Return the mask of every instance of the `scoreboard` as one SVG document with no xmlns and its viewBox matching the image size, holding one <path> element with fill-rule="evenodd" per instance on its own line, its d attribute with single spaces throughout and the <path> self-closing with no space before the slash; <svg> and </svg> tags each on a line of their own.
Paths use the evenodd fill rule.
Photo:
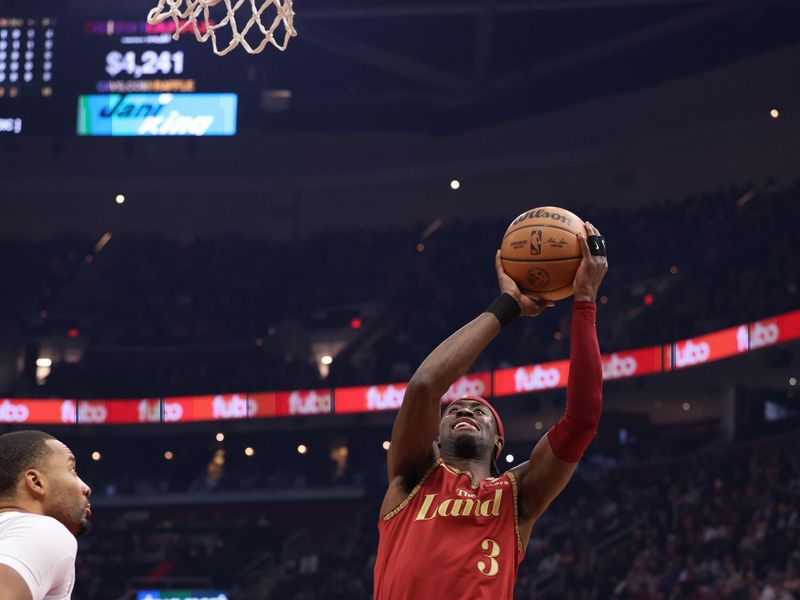
<svg viewBox="0 0 800 600">
<path fill-rule="evenodd" d="M 50 97 L 53 93 L 56 35 L 55 22 L 48 18 L 6 18 L 0 15 L 0 136 L 19 135 L 23 133 L 26 120 L 24 106 L 35 106 L 37 99 Z"/>
<path fill-rule="evenodd" d="M 52 94 L 53 63 L 55 51 L 55 23 L 48 19 L 12 19 L 0 18 L 0 98 L 7 96 L 13 98 L 22 94 L 37 93 L 47 96 Z"/>
<path fill-rule="evenodd" d="M 237 91 L 245 69 L 237 56 L 221 62 L 189 32 L 177 41 L 173 40 L 174 22 L 148 25 L 143 12 L 141 20 L 80 20 L 74 16 L 30 18 L 0 15 L 0 136 L 49 133 L 61 136 L 231 136 L 237 134 L 239 102 Z"/>
</svg>

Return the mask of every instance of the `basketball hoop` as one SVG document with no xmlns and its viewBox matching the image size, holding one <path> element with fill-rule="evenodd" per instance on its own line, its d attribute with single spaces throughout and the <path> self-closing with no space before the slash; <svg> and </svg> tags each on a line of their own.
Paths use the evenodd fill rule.
<svg viewBox="0 0 800 600">
<path fill-rule="evenodd" d="M 158 0 L 158 5 L 148 13 L 147 20 L 149 24 L 156 25 L 171 17 L 175 25 L 175 31 L 172 37 L 176 40 L 187 30 L 193 31 L 197 41 L 204 42 L 211 38 L 214 53 L 220 56 L 227 54 L 241 44 L 249 54 L 261 53 L 268 43 L 282 51 L 286 49 L 290 38 L 297 35 L 293 22 L 294 13 L 291 0 Z M 217 32 L 228 27 L 232 36 L 227 46 L 219 50 L 217 43 Z M 256 26 L 263 37 L 258 45 L 254 47 L 244 38 Z M 249 4 L 250 16 L 244 24 L 236 22 L 236 13 L 245 4 Z M 210 9 L 223 3 L 225 15 L 217 23 L 210 14 Z M 282 22 L 284 29 L 283 43 L 279 42 L 275 34 Z M 276 8 L 274 14 L 265 14 L 272 7 Z M 239 16 L 242 22 L 246 7 Z M 217 9 L 222 13 L 223 7 Z"/>
</svg>

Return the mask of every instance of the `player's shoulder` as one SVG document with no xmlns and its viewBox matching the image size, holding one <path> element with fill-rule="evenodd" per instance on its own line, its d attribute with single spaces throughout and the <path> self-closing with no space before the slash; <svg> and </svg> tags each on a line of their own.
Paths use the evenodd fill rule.
<svg viewBox="0 0 800 600">
<path fill-rule="evenodd" d="M 32 515 L 38 518 L 36 524 L 38 531 L 48 539 L 50 543 L 57 544 L 62 547 L 68 548 L 77 553 L 77 541 L 74 535 L 61 522 L 49 516 Z"/>
<path fill-rule="evenodd" d="M 13 531 L 14 537 L 23 537 L 28 538 L 42 548 L 55 549 L 72 553 L 77 553 L 77 540 L 62 523 L 53 517 L 29 513 L 16 512 L 5 514 L 5 523 L 0 522 L 0 528 Z"/>
<path fill-rule="evenodd" d="M 522 476 L 529 470 L 530 460 L 526 460 L 512 467 L 503 473 L 503 475 L 510 475 L 518 480 Z"/>
</svg>

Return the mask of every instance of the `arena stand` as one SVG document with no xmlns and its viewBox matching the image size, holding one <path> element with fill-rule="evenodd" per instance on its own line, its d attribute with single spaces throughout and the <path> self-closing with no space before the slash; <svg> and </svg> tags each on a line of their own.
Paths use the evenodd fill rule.
<svg viewBox="0 0 800 600">
<path fill-rule="evenodd" d="M 8 275 L 1 315 L 12 341 L 27 340 L 23 371 L 3 374 L 5 397 L 130 397 L 337 386 L 406 380 L 423 356 L 444 337 L 482 309 L 496 292 L 491 257 L 505 222 L 445 223 L 424 237 L 417 231 L 333 233 L 310 240 L 296 253 L 293 245 L 229 237 L 175 241 L 156 236 L 112 239 L 102 251 L 92 252 L 93 241 L 76 239 L 41 245 L 10 241 L 2 258 Z M 390 414 L 279 418 L 274 426 L 252 420 L 238 428 L 227 425 L 225 443 L 212 441 L 217 426 L 156 425 L 123 427 L 113 434 L 92 425 L 55 428 L 82 458 L 81 471 L 94 488 L 95 532 L 81 542 L 75 600 L 129 599 L 134 588 L 185 583 L 231 590 L 231 598 L 370 599 L 371 571 L 377 541 L 376 514 L 386 483 L 382 441 L 388 438 Z M 780 437 L 774 429 L 754 427 L 755 442 L 726 436 L 719 417 L 664 426 L 626 417 L 625 429 L 641 443 L 622 445 L 617 410 L 622 391 L 645 405 L 667 375 L 607 385 L 605 427 L 568 489 L 537 525 L 517 585 L 518 599 L 549 598 L 746 598 L 787 600 L 799 596 L 797 421 L 793 415 L 783 425 L 795 437 Z M 791 221 L 773 216 L 791 213 L 800 196 L 800 187 L 734 189 L 623 213 L 611 209 L 590 216 L 611 242 L 613 268 L 603 289 L 598 325 L 603 352 L 668 342 L 799 308 L 798 266 Z M 568 304 L 508 329 L 475 365 L 476 371 L 567 357 Z M 502 399 L 502 412 L 515 417 L 557 413 L 564 404 L 561 391 Z M 332 333 L 344 342 L 327 379 L 318 371 L 315 343 Z M 42 350 L 57 347 L 79 360 L 58 360 L 41 386 L 31 365 Z M 757 359 L 766 379 L 796 364 L 795 356 L 778 347 Z M 509 451 L 523 457 L 540 433 L 531 429 L 523 438 L 509 439 Z M 670 399 L 678 406 L 707 383 L 700 373 Z M 313 256 L 320 258 L 312 286 L 293 274 Z M 710 379 L 724 379 L 742 363 L 723 363 Z M 754 251 L 765 237 L 774 249 L 767 263 Z M 295 451 L 300 441 L 315 449 L 304 456 Z M 242 450 L 251 443 L 257 450 L 247 461 Z M 95 463 L 87 458 L 99 448 L 105 457 Z M 223 470 L 214 460 L 225 450 Z M 715 391 L 708 403 L 724 403 Z M 343 252 L 316 252 L 334 246 Z"/>
<path fill-rule="evenodd" d="M 732 599 L 793 598 L 799 592 L 800 476 L 798 429 L 787 434 L 722 445 L 683 456 L 616 467 L 608 457 L 594 451 L 584 462 L 570 486 L 538 523 L 521 567 L 515 598 L 522 600 L 543 598 Z M 123 598 L 129 586 L 160 587 L 189 580 L 232 592 L 230 598 L 370 599 L 372 570 L 377 539 L 377 509 L 385 480 L 363 485 L 371 476 L 364 470 L 343 481 L 307 481 L 283 488 L 262 485 L 236 495 L 223 489 L 177 494 L 154 493 L 162 484 L 155 478 L 136 493 L 96 499 L 95 532 L 81 541 L 75 600 Z M 91 464 L 84 475 L 96 479 L 97 496 L 102 494 L 103 480 Z M 153 468 L 154 458 L 142 464 Z"/>
<path fill-rule="evenodd" d="M 112 238 L 99 253 L 92 252 L 93 241 L 52 244 L 8 243 L 3 266 L 15 285 L 14 298 L 3 304 L 4 320 L 26 326 L 10 325 L 9 337 L 29 339 L 28 362 L 22 375 L 0 379 L 7 396 L 109 397 L 194 394 L 217 390 L 316 388 L 322 385 L 355 385 L 406 380 L 424 355 L 446 336 L 483 309 L 496 292 L 492 256 L 507 222 L 448 222 L 418 230 L 330 233 L 300 243 L 280 243 L 229 236 L 208 239 L 172 240 L 157 236 Z M 635 213 L 597 208 L 586 213 L 609 239 L 612 267 L 603 288 L 605 299 L 598 325 L 604 351 L 617 351 L 692 336 L 800 307 L 800 267 L 794 258 L 792 221 L 774 216 L 793 213 L 800 196 L 800 188 L 763 184 L 639 208 Z M 564 358 L 568 352 L 568 303 L 510 329 L 477 361 L 476 370 Z M 36 385 L 31 360 L 44 347 L 69 348 L 80 360 L 56 360 L 45 385 Z M 327 378 L 321 378 L 317 355 L 334 340 L 336 359 Z M 769 261 L 755 250 L 769 239 Z M 298 278 L 308 264 L 315 264 L 312 275 Z M 25 268 L 28 263 L 42 266 L 40 273 Z"/>
</svg>

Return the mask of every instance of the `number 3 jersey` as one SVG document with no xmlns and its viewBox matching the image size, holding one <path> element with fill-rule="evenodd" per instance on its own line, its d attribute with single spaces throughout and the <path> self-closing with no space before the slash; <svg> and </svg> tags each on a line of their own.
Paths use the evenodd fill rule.
<svg viewBox="0 0 800 600">
<path fill-rule="evenodd" d="M 517 514 L 517 483 L 513 473 L 508 472 L 499 477 L 483 479 L 477 489 L 472 488 L 470 474 L 453 468 L 438 459 L 415 488 L 401 504 L 379 520 L 380 538 L 374 572 L 374 600 L 440 600 L 444 598 L 456 600 L 511 600 L 518 567 L 525 555 L 519 534 Z"/>
</svg>

